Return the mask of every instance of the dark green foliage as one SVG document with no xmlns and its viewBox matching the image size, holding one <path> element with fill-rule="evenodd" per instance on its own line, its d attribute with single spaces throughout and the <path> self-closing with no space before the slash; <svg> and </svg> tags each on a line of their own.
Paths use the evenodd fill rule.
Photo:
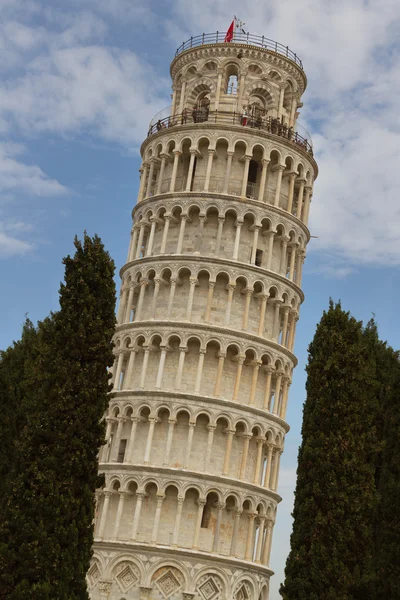
<svg viewBox="0 0 400 600">
<path fill-rule="evenodd" d="M 26 423 L 19 437 L 17 457 L 18 466 L 0 529 L 0 598 L 10 600 L 84 600 L 88 598 L 85 577 L 89 564 L 93 539 L 94 493 L 99 484 L 97 472 L 97 454 L 104 439 L 104 424 L 100 421 L 108 405 L 109 379 L 107 369 L 113 361 L 111 340 L 115 324 L 115 288 L 113 280 L 114 264 L 97 236 L 92 239 L 85 234 L 84 243 L 75 239 L 76 255 L 65 258 L 65 281 L 60 290 L 60 311 L 38 326 L 34 346 L 35 360 L 28 370 L 29 397 L 25 405 Z"/>
<path fill-rule="evenodd" d="M 375 476 L 377 446 L 376 415 L 379 409 L 377 398 L 378 385 L 374 360 L 362 324 L 331 302 L 329 310 L 324 313 L 309 349 L 309 362 L 307 368 L 307 397 L 304 408 L 302 432 L 302 444 L 299 451 L 297 481 L 295 497 L 293 532 L 291 538 L 291 551 L 286 564 L 285 581 L 280 594 L 286 600 L 364 600 L 373 598 L 374 523 L 373 518 L 377 503 Z"/>
</svg>

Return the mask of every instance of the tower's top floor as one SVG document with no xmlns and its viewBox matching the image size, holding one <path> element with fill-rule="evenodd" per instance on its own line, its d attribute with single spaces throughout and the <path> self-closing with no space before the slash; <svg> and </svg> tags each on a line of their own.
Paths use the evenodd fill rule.
<svg viewBox="0 0 400 600">
<path fill-rule="evenodd" d="M 245 107 L 257 105 L 270 116 L 279 117 L 282 121 L 294 126 L 298 115 L 297 110 L 302 106 L 301 97 L 307 85 L 307 81 L 300 58 L 286 46 L 262 36 L 241 33 L 237 33 L 231 42 L 224 42 L 224 33 L 217 32 L 192 37 L 181 45 L 177 50 L 170 69 L 173 90 L 177 96 L 181 95 L 182 83 L 185 89 L 185 103 L 189 107 L 201 101 L 203 96 L 209 100 L 211 111 L 217 103 L 218 110 L 241 112 Z"/>
</svg>

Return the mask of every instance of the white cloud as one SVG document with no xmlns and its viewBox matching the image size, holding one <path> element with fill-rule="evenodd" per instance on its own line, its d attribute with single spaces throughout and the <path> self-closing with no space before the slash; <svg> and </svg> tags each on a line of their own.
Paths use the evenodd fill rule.
<svg viewBox="0 0 400 600">
<path fill-rule="evenodd" d="M 33 249 L 33 245 L 29 242 L 18 238 L 17 235 L 31 230 L 31 226 L 21 223 L 7 223 L 4 221 L 0 220 L 0 259 L 9 258 L 15 256 L 28 254 Z"/>
<path fill-rule="evenodd" d="M 0 191 L 6 193 L 12 191 L 16 191 L 30 194 L 36 196 L 54 196 L 66 193 L 68 190 L 57 181 L 46 176 L 39 166 L 27 164 L 18 159 L 24 150 L 23 145 L 12 143 L 0 143 Z"/>
</svg>

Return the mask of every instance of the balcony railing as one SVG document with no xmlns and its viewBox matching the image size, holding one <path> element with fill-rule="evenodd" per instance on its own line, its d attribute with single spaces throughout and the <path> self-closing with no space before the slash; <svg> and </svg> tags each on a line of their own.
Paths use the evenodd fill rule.
<svg viewBox="0 0 400 600">
<path fill-rule="evenodd" d="M 253 35 L 248 33 L 237 33 L 235 32 L 233 40 L 229 43 L 244 44 L 264 48 L 264 49 L 275 52 L 288 58 L 294 62 L 303 70 L 303 64 L 297 54 L 290 50 L 289 47 L 267 38 L 264 36 Z M 177 56 L 183 52 L 192 48 L 207 44 L 224 43 L 225 36 L 225 32 L 217 32 L 211 33 L 205 33 L 191 38 L 183 43 L 176 51 L 175 56 Z"/>
<path fill-rule="evenodd" d="M 224 193 L 225 177 L 215 177 L 211 176 L 209 183 L 209 191 L 216 193 Z M 227 193 L 230 195 L 241 196 L 242 188 L 242 180 L 229 179 Z M 204 192 L 206 178 L 203 176 L 198 176 L 196 175 L 193 180 L 189 191 L 194 192 Z M 248 181 L 246 189 L 246 197 L 250 199 L 258 199 L 259 185 Z M 186 191 L 187 177 L 177 177 L 174 192 L 182 192 Z M 168 193 L 170 186 L 170 178 L 162 180 L 160 191 L 161 194 Z M 151 187 L 149 196 L 152 196 L 156 194 L 156 184 L 154 183 Z"/>
<path fill-rule="evenodd" d="M 270 116 L 266 117 L 259 117 L 247 116 L 234 112 L 212 111 L 205 108 L 189 111 L 186 109 L 183 113 L 172 116 L 165 116 L 156 120 L 152 119 L 148 133 L 148 137 L 162 130 L 177 127 L 188 124 L 200 124 L 204 123 L 234 125 L 267 132 L 285 139 L 313 156 L 312 142 L 304 129 L 304 136 L 299 133 L 300 126 L 296 124 L 296 131 L 293 127 L 289 127 L 278 119 Z"/>
</svg>

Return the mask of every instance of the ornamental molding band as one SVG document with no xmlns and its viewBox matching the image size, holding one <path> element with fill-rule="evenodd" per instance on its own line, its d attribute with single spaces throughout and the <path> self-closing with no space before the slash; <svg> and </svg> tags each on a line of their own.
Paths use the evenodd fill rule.
<svg viewBox="0 0 400 600">
<path fill-rule="evenodd" d="M 297 362 L 294 352 L 296 326 L 304 296 L 301 289 L 303 265 L 310 236 L 308 222 L 314 182 L 318 173 L 310 137 L 297 121 L 307 80 L 300 59 L 292 50 L 262 36 L 236 33 L 232 41 L 224 43 L 224 34 L 212 33 L 192 38 L 179 47 L 171 65 L 172 105 L 154 116 L 141 148 L 142 164 L 126 264 L 120 270 L 121 284 L 115 337 L 115 362 L 112 370 L 113 392 L 106 416 L 106 441 L 99 454 L 99 470 L 105 477 L 105 486 L 97 491 L 94 554 L 87 577 L 90 600 L 268 600 L 273 530 L 280 498 L 278 485 L 280 460 L 288 427 L 286 417 L 292 374 Z"/>
</svg>

